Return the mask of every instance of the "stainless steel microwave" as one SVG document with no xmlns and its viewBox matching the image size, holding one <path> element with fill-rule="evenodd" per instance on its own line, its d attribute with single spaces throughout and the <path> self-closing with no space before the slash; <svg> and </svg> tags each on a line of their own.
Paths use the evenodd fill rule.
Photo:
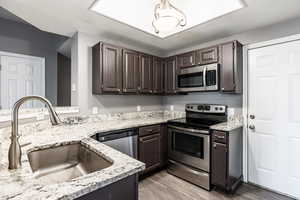
<svg viewBox="0 0 300 200">
<path fill-rule="evenodd" d="M 195 66 L 181 69 L 178 75 L 177 83 L 178 89 L 181 92 L 188 92 L 209 91 L 215 91 L 219 90 L 219 64 L 215 63 L 215 64 L 206 65 L 202 66 Z"/>
</svg>

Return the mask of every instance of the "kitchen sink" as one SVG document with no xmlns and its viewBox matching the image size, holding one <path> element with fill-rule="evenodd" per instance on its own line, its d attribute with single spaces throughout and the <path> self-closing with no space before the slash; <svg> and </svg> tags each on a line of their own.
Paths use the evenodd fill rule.
<svg viewBox="0 0 300 200">
<path fill-rule="evenodd" d="M 68 144 L 60 146 L 55 147 L 51 147 L 39 150 L 32 151 L 28 153 L 29 162 L 35 177 L 44 184 L 48 184 L 64 182 L 90 173 L 104 169 L 112 165 L 113 163 L 105 158 L 84 146 L 80 143 L 73 144 Z"/>
</svg>

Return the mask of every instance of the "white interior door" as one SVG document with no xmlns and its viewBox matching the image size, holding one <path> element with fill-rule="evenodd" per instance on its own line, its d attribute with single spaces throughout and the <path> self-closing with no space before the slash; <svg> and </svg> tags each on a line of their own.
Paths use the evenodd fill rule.
<svg viewBox="0 0 300 200">
<path fill-rule="evenodd" d="M 248 130 L 249 136 L 248 162 L 249 176 L 249 182 L 295 197 L 300 198 L 300 41 L 294 41 L 281 44 L 250 50 L 248 55 L 249 65 L 249 117 L 248 121 L 249 125 L 256 128 Z"/>
<path fill-rule="evenodd" d="M 2 109 L 10 109 L 16 101 L 22 97 L 30 95 L 36 95 L 45 96 L 45 72 L 44 59 L 35 57 L 14 54 L 0 53 L 1 71 L 1 105 Z M 41 103 L 31 101 L 24 105 L 25 108 L 41 107 Z"/>
</svg>

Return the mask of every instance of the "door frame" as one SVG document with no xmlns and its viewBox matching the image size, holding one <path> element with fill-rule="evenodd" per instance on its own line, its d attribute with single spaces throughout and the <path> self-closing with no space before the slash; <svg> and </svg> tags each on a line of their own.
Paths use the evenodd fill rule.
<svg viewBox="0 0 300 200">
<path fill-rule="evenodd" d="M 243 48 L 243 63 L 244 67 L 243 74 L 243 117 L 243 149 L 243 170 L 244 182 L 248 182 L 249 171 L 248 156 L 249 140 L 248 125 L 249 103 L 248 105 L 250 95 L 249 94 L 248 85 L 249 87 L 249 65 L 248 61 L 249 51 L 250 50 L 266 47 L 281 44 L 300 40 L 300 34 L 297 34 L 289 36 L 280 38 L 261 42 L 250 44 L 244 45 Z"/>
<path fill-rule="evenodd" d="M 44 87 L 42 89 L 42 93 L 45 98 L 46 92 L 45 94 L 46 86 L 46 82 L 45 78 L 46 74 L 45 69 L 45 57 L 41 57 L 33 56 L 22 54 L 8 52 L 4 51 L 0 51 L 0 95 L 1 93 L 1 79 L 2 75 L 1 68 L 1 56 L 7 56 L 23 58 L 32 59 L 36 60 L 41 62 L 42 66 L 42 82 L 44 83 Z M 0 108 L 2 103 L 0 98 Z"/>
</svg>

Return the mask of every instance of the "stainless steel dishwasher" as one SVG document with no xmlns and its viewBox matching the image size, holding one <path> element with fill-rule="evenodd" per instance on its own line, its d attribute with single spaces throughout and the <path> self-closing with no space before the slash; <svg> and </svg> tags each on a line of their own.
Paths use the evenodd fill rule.
<svg viewBox="0 0 300 200">
<path fill-rule="evenodd" d="M 98 141 L 103 143 L 119 151 L 136 159 L 137 159 L 137 151 L 138 133 L 137 129 L 121 129 L 123 130 L 109 131 L 111 132 L 98 133 L 91 137 Z"/>
</svg>

